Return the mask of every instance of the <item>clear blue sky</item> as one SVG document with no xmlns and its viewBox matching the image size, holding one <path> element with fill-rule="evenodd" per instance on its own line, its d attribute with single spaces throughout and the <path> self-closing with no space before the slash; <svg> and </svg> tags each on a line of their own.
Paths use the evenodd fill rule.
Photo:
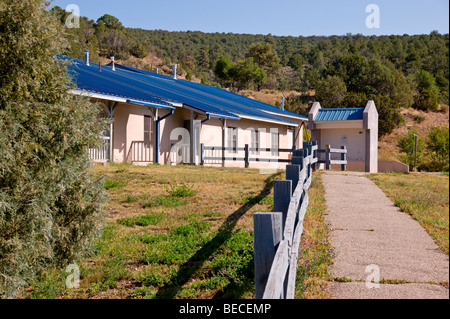
<svg viewBox="0 0 450 319">
<path fill-rule="evenodd" d="M 301 36 L 320 35 L 340 35 L 360 33 L 364 35 L 419 34 L 428 34 L 434 30 L 438 30 L 440 34 L 449 33 L 449 0 L 314 0 L 228 0 L 224 1 L 204 0 L 60 0 L 53 0 L 53 4 L 65 8 L 69 4 L 76 4 L 80 10 L 80 14 L 94 20 L 107 13 L 117 17 L 127 27 L 176 31 L 228 32 L 239 33 Z M 366 12 L 366 7 L 370 4 L 376 4 L 380 10 L 380 28 L 366 28 L 366 18 L 371 14 Z"/>
</svg>

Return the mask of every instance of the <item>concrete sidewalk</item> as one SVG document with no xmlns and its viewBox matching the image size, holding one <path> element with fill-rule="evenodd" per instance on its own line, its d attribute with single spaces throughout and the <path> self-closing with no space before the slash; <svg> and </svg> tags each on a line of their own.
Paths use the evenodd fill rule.
<svg viewBox="0 0 450 319">
<path fill-rule="evenodd" d="M 400 211 L 375 183 L 366 178 L 363 173 L 327 171 L 323 174 L 322 178 L 326 193 L 327 213 L 326 220 L 331 230 L 331 243 L 337 254 L 331 272 L 333 278 L 340 278 L 342 282 L 335 281 L 330 284 L 329 291 L 333 299 L 434 299 L 449 298 L 449 289 L 437 284 L 449 280 L 449 257 L 437 249 L 437 245 L 421 226 L 410 216 Z M 377 276 L 383 283 L 376 287 Z"/>
</svg>

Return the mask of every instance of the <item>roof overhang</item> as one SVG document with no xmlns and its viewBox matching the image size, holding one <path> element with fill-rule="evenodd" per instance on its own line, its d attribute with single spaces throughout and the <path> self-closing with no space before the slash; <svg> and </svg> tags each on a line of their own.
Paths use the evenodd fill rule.
<svg viewBox="0 0 450 319">
<path fill-rule="evenodd" d="M 240 120 L 240 117 L 231 115 L 220 114 L 212 112 L 207 112 L 198 108 L 185 104 L 183 104 L 183 108 L 193 111 L 206 116 L 214 117 L 219 118 L 236 120 Z"/>
<path fill-rule="evenodd" d="M 320 121 L 314 122 L 315 129 L 333 129 L 340 128 L 344 129 L 348 128 L 359 129 L 363 129 L 363 120 L 344 120 L 342 121 Z"/>
<path fill-rule="evenodd" d="M 175 109 L 173 106 L 160 104 L 146 101 L 131 99 L 126 98 L 107 94 L 103 94 L 84 90 L 70 89 L 68 92 L 75 95 L 86 96 L 92 98 L 101 99 L 105 100 L 118 102 L 123 103 L 127 103 L 146 106 L 172 110 Z"/>
<path fill-rule="evenodd" d="M 239 115 L 240 118 L 245 119 L 258 121 L 265 122 L 269 123 L 282 125 L 287 126 L 291 126 L 298 127 L 299 125 L 299 124 L 288 120 L 284 121 L 280 121 L 272 119 L 267 119 L 259 117 L 255 117 L 246 115 Z"/>
<path fill-rule="evenodd" d="M 273 112 L 265 110 L 262 110 L 265 112 L 269 114 L 281 117 L 289 118 L 291 119 L 305 121 L 307 122 L 308 120 L 308 118 L 303 116 L 297 116 L 288 114 Z"/>
</svg>

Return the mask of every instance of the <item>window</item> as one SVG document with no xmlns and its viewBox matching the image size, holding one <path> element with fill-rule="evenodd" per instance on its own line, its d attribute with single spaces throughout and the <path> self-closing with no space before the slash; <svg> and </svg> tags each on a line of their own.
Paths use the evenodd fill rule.
<svg viewBox="0 0 450 319">
<path fill-rule="evenodd" d="M 257 130 L 252 130 L 251 133 L 251 148 L 255 149 L 257 150 L 252 151 L 252 154 L 259 154 L 260 140 L 260 132 Z"/>
<path fill-rule="evenodd" d="M 144 143 L 146 144 L 150 144 L 151 140 L 151 120 L 152 122 L 151 116 L 145 115 L 144 118 Z"/>
<path fill-rule="evenodd" d="M 233 148 L 233 152 L 237 152 L 238 138 L 238 128 L 228 127 L 228 147 Z"/>
<path fill-rule="evenodd" d="M 279 136 L 278 132 L 271 132 L 271 155 L 274 156 L 278 156 L 279 154 Z"/>
</svg>

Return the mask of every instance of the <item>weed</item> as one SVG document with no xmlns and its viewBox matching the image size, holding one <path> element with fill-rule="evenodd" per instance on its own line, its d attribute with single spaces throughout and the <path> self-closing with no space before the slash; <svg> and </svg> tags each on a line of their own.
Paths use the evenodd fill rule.
<svg viewBox="0 0 450 319">
<path fill-rule="evenodd" d="M 191 197 L 197 194 L 199 190 L 194 189 L 194 186 L 190 186 L 184 183 L 182 185 L 178 185 L 176 182 L 175 185 L 171 185 L 165 190 L 168 192 L 170 196 L 175 197 Z"/>
<path fill-rule="evenodd" d="M 160 196 L 159 196 L 143 202 L 142 205 L 143 208 L 152 207 L 158 207 L 162 206 L 167 207 L 175 207 L 183 205 L 187 204 L 186 203 L 186 202 L 176 197 Z"/>
<path fill-rule="evenodd" d="M 116 180 L 105 179 L 104 182 L 104 187 L 106 190 L 122 188 L 126 186 L 128 182 L 127 181 L 122 179 Z"/>
<path fill-rule="evenodd" d="M 123 218 L 118 220 L 117 222 L 122 225 L 130 227 L 139 226 L 144 226 L 155 225 L 161 221 L 163 217 L 163 214 L 154 215 L 152 214 L 147 214 L 147 215 L 131 217 L 132 218 Z"/>
</svg>

